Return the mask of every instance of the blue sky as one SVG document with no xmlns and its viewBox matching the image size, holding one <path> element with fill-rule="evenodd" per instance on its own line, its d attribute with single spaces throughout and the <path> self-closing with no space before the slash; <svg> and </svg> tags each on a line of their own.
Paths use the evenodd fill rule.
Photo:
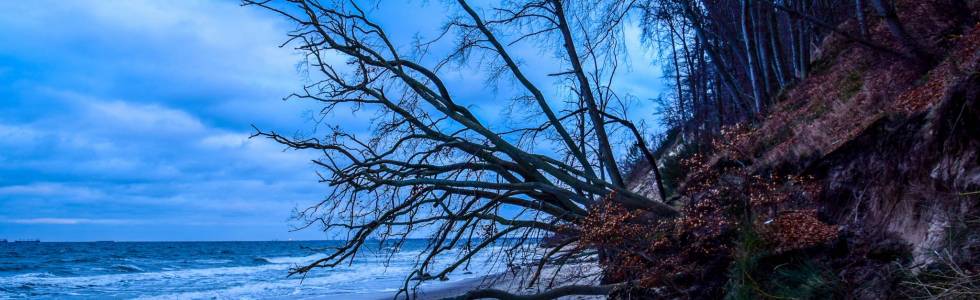
<svg viewBox="0 0 980 300">
<path fill-rule="evenodd" d="M 0 238 L 85 241 L 90 240 L 249 240 L 320 239 L 326 236 L 314 230 L 288 233 L 290 210 L 318 201 L 328 189 L 315 181 L 312 153 L 290 151 L 264 140 L 247 140 L 252 125 L 282 132 L 309 132 L 315 104 L 280 99 L 300 87 L 304 79 L 296 69 L 301 57 L 291 49 L 278 47 L 292 26 L 274 14 L 256 8 L 240 7 L 236 1 L 1 1 L 0 6 Z M 372 14 L 407 44 L 415 33 L 433 33 L 446 11 L 438 1 L 428 1 L 419 9 L 384 3 Z M 501 108 L 477 71 L 455 70 L 448 79 L 491 123 Z M 650 54 L 636 49 L 631 70 L 624 75 L 619 86 L 643 99 L 657 96 L 660 72 L 649 64 Z M 366 126 L 363 115 L 333 114 L 327 120 L 356 128 Z M 651 109 L 641 104 L 635 114 L 649 117 Z M 537 50 L 524 49 L 525 57 L 541 57 Z M 405 16 L 434 16 L 406 22 Z M 527 63 L 548 66 L 547 58 Z M 535 79 L 547 80 L 542 71 Z M 631 48 L 641 49 L 635 39 Z"/>
</svg>

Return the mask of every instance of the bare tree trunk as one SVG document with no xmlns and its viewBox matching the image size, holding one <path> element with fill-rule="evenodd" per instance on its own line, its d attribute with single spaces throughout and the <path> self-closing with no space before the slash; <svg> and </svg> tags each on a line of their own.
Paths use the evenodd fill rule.
<svg viewBox="0 0 980 300">
<path fill-rule="evenodd" d="M 724 83 L 732 93 L 736 104 L 740 106 L 746 102 L 746 96 L 739 87 L 733 75 L 724 67 L 728 65 L 721 56 L 717 53 L 716 48 L 709 43 L 707 38 L 707 34 L 700 19 L 701 17 L 700 13 L 696 12 L 691 2 L 682 1 L 684 11 L 695 30 L 695 34 L 699 40 L 704 46 L 705 51 L 708 55 L 710 60 Z"/>
<path fill-rule="evenodd" d="M 719 126 L 719 129 L 727 124 L 726 120 L 727 114 L 724 103 L 724 99 L 722 96 L 722 88 L 719 83 L 719 79 L 717 77 L 713 80 L 711 80 L 714 86 L 713 91 L 714 98 L 717 106 L 717 110 Z"/>
<path fill-rule="evenodd" d="M 767 10 L 767 24 L 769 32 L 770 41 L 772 52 L 773 70 L 780 88 L 781 89 L 787 85 L 787 81 L 785 77 L 785 73 L 782 60 L 782 53 L 783 51 L 780 40 L 780 33 L 777 26 L 778 18 L 771 6 L 766 6 L 771 8 Z"/>
<path fill-rule="evenodd" d="M 694 54 L 695 60 L 694 64 L 695 80 L 697 83 L 698 97 L 704 107 L 702 110 L 704 120 L 707 124 L 704 131 L 708 131 L 713 129 L 712 117 L 713 111 L 710 106 L 712 105 L 713 101 L 708 96 L 709 87 L 707 77 L 705 65 L 705 59 L 703 50 L 703 46 L 699 41 L 695 40 L 694 47 Z"/>
<path fill-rule="evenodd" d="M 868 33 L 866 19 L 864 13 L 864 7 L 863 0 L 855 0 L 855 15 L 859 25 L 859 29 L 862 37 L 866 39 L 868 38 Z"/>
<path fill-rule="evenodd" d="M 797 77 L 801 79 L 805 79 L 808 73 L 809 55 L 810 55 L 809 44 L 809 35 L 808 24 L 799 19 L 798 24 L 798 32 L 797 43 L 798 55 L 797 60 L 798 72 Z M 805 1 L 796 1 L 797 6 L 798 6 L 796 10 L 805 14 L 806 12 Z"/>
<path fill-rule="evenodd" d="M 745 48 L 747 61 L 747 71 L 752 90 L 754 109 L 755 114 L 761 113 L 763 97 L 758 70 L 755 60 L 756 60 L 755 47 L 752 37 L 750 19 L 750 0 L 740 0 L 741 33 Z"/>
<path fill-rule="evenodd" d="M 674 78 L 677 98 L 677 102 L 681 117 L 685 115 L 685 107 L 684 105 L 685 101 L 683 95 L 681 79 L 680 66 L 676 46 L 677 44 L 675 40 L 676 30 L 673 21 L 668 17 L 667 21 L 670 39 L 671 53 L 672 62 L 675 75 Z M 686 126 L 685 122 L 680 122 L 679 126 L 682 132 L 686 132 L 685 127 Z M 681 36 L 679 37 L 682 39 L 685 37 Z"/>
<path fill-rule="evenodd" d="M 806 8 L 801 6 L 792 8 L 776 4 L 770 1 L 774 7 L 789 14 L 792 18 L 796 19 L 801 27 L 797 30 L 807 29 L 807 36 L 812 36 L 809 32 L 809 25 L 814 25 L 818 28 L 821 28 L 842 36 L 851 41 L 856 42 L 873 50 L 879 51 L 890 55 L 894 55 L 904 59 L 916 60 L 914 56 L 899 52 L 884 46 L 875 43 L 865 38 L 859 36 L 855 36 L 832 25 L 820 20 L 819 18 L 812 16 L 801 10 Z M 792 45 L 799 45 L 799 41 L 794 41 Z M 809 43 L 804 44 L 809 50 Z M 796 36 L 796 33 L 791 36 Z"/>
<path fill-rule="evenodd" d="M 750 15 L 754 29 L 756 52 L 758 54 L 759 70 L 761 74 L 764 99 L 766 99 L 763 103 L 768 106 L 769 95 L 773 92 L 770 71 L 771 70 L 769 62 L 768 47 L 768 39 L 763 36 L 766 32 L 763 32 L 760 20 L 760 5 L 755 5 L 750 8 Z"/>
<path fill-rule="evenodd" d="M 792 76 L 798 80 L 802 79 L 802 76 L 800 75 L 799 56 L 799 42 L 797 41 L 799 37 L 798 31 L 800 30 L 800 22 L 797 17 L 791 16 L 788 21 L 790 28 L 789 34 L 790 48 L 790 57 L 789 61 L 791 65 Z M 795 2 L 791 4 L 791 5 L 795 5 Z"/>
<path fill-rule="evenodd" d="M 681 38 L 681 44 L 684 55 L 684 59 L 687 70 L 688 82 L 691 105 L 691 119 L 694 124 L 699 124 L 700 103 L 702 103 L 699 97 L 699 89 L 697 85 L 696 78 L 693 73 L 695 69 L 690 49 L 686 38 Z M 701 132 L 700 128 L 695 127 L 693 134 L 695 135 L 695 139 L 698 139 Z M 686 36 L 686 31 L 685 33 L 683 24 L 681 27 L 682 31 L 680 36 Z"/>
</svg>

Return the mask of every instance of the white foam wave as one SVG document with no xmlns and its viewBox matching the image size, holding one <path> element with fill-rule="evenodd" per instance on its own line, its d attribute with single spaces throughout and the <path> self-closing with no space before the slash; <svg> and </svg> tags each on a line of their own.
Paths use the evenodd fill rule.
<svg viewBox="0 0 980 300">
<path fill-rule="evenodd" d="M 288 279 L 250 283 L 226 288 L 210 290 L 186 292 L 164 295 L 139 297 L 144 300 L 153 299 L 245 299 L 253 297 L 262 298 L 277 296 L 295 296 L 303 294 L 313 295 L 328 292 L 332 294 L 343 293 L 357 293 L 376 292 L 364 284 L 357 284 L 363 282 L 370 282 L 387 274 L 399 274 L 408 270 L 405 268 L 387 268 L 379 266 L 367 266 L 348 271 L 334 273 L 323 276 L 300 279 Z"/>
<path fill-rule="evenodd" d="M 274 257 L 268 258 L 260 257 L 259 259 L 263 260 L 269 263 L 276 264 L 308 264 L 327 256 L 323 254 L 314 254 L 310 255 L 301 257 L 292 257 L 288 256 L 280 257 Z"/>
<path fill-rule="evenodd" d="M 305 279 L 295 278 L 286 278 L 286 270 L 294 266 L 310 263 L 327 256 L 323 254 L 303 256 L 281 256 L 255 259 L 264 261 L 260 265 L 153 271 L 131 270 L 127 273 L 68 277 L 61 277 L 48 273 L 32 273 L 0 278 L 0 287 L 18 286 L 26 284 L 36 288 L 57 290 L 67 292 L 74 289 L 118 291 L 130 291 L 134 286 L 151 293 L 169 293 L 157 299 L 190 299 L 205 298 L 234 299 L 287 297 L 292 298 L 339 293 L 349 295 L 390 291 L 391 287 L 400 286 L 404 277 L 417 266 L 417 259 L 426 255 L 419 249 L 391 253 L 365 254 L 359 256 L 352 266 L 343 265 L 338 268 L 325 269 L 321 272 L 315 272 Z M 480 276 L 499 266 L 485 264 L 486 259 L 494 256 L 495 251 L 484 251 L 474 257 L 473 263 L 469 269 L 473 273 L 466 273 L 461 266 L 450 277 L 451 281 Z M 466 251 L 453 249 L 441 254 L 431 267 L 438 269 L 447 265 Z M 228 260 L 202 258 L 194 261 L 203 264 L 219 264 L 232 262 Z M 126 268 L 121 265 L 112 265 L 115 269 Z"/>
<path fill-rule="evenodd" d="M 49 273 L 29 273 L 8 277 L 7 283 L 15 285 L 28 284 L 53 286 L 70 288 L 75 287 L 84 287 L 107 286 L 122 282 L 131 283 L 143 283 L 163 280 L 170 281 L 186 279 L 209 278 L 236 276 L 252 276 L 256 273 L 278 271 L 275 275 L 269 273 L 270 277 L 280 276 L 285 277 L 286 271 L 293 266 L 311 263 L 326 256 L 321 253 L 307 256 L 297 257 L 284 256 L 280 257 L 260 258 L 269 264 L 254 266 L 244 266 L 205 268 L 195 269 L 167 270 L 152 272 L 145 272 L 141 269 L 132 265 L 114 265 L 113 268 L 126 271 L 131 273 L 68 277 L 59 277 Z M 231 262 L 225 260 L 210 260 L 202 263 L 220 263 Z"/>
<path fill-rule="evenodd" d="M 212 278 L 221 276 L 250 275 L 261 272 L 280 270 L 284 271 L 288 269 L 289 265 L 273 264 L 258 266 L 232 267 L 209 268 L 137 273 L 68 277 L 56 277 L 48 273 L 30 273 L 9 277 L 8 282 L 15 285 L 27 284 L 56 286 L 63 287 L 84 287 L 105 286 L 123 282 L 128 283 L 201 278 Z"/>
<path fill-rule="evenodd" d="M 49 278 L 56 277 L 56 275 L 46 272 L 43 272 L 39 273 L 30 273 L 20 274 L 8 277 L 7 278 L 11 280 L 18 280 L 30 278 Z"/>
<path fill-rule="evenodd" d="M 208 264 L 219 264 L 228 263 L 232 262 L 232 260 L 224 259 L 198 259 L 193 261 L 197 263 Z"/>
</svg>

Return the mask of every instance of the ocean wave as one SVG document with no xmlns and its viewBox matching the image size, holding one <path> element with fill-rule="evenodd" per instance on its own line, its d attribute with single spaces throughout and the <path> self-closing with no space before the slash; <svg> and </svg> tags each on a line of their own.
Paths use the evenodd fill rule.
<svg viewBox="0 0 980 300">
<path fill-rule="evenodd" d="M 221 264 L 228 263 L 232 262 L 232 260 L 224 259 L 198 259 L 193 261 L 196 263 L 207 264 Z"/>
<path fill-rule="evenodd" d="M 144 272 L 145 270 L 139 267 L 133 265 L 125 264 L 119 264 L 117 265 L 113 265 L 112 268 L 119 271 L 130 273 L 140 272 Z"/>
<path fill-rule="evenodd" d="M 0 272 L 9 272 L 27 270 L 29 266 L 25 265 L 0 265 Z"/>
<path fill-rule="evenodd" d="M 226 267 L 214 268 L 190 269 L 171 271 L 113 274 L 86 276 L 59 277 L 49 273 L 28 273 L 5 278 L 5 282 L 13 285 L 30 284 L 70 288 L 75 287 L 85 287 L 108 286 L 122 282 L 132 283 L 137 282 L 165 281 L 202 279 L 242 275 L 253 275 L 260 272 L 277 271 L 284 271 L 288 269 L 288 265 L 269 264 L 261 266 Z"/>
<path fill-rule="evenodd" d="M 35 273 L 30 273 L 20 274 L 12 276 L 6 278 L 13 280 L 25 279 L 30 278 L 50 278 L 57 277 L 57 276 L 51 273 L 47 272 L 37 272 Z"/>
<path fill-rule="evenodd" d="M 261 257 L 256 257 L 251 260 L 255 263 L 262 264 L 271 264 L 271 263 L 268 259 Z"/>
<path fill-rule="evenodd" d="M 262 257 L 256 257 L 254 260 L 257 262 L 262 262 L 272 264 L 308 264 L 313 262 L 319 259 L 327 257 L 326 255 L 322 254 L 315 254 L 301 257 L 284 256 L 280 257 L 272 257 L 268 258 Z"/>
<path fill-rule="evenodd" d="M 378 292 L 380 289 L 361 282 L 372 282 L 383 274 L 397 274 L 407 271 L 407 268 L 388 268 L 377 266 L 366 266 L 362 268 L 353 269 L 349 271 L 331 273 L 324 276 L 310 277 L 303 279 L 288 279 L 249 283 L 231 287 L 210 290 L 185 292 L 164 295 L 144 296 L 137 298 L 142 300 L 155 299 L 215 299 L 264 298 L 278 296 L 288 296 L 295 297 L 299 295 L 323 293 L 323 289 L 329 289 L 330 294 L 345 293 L 352 294 L 359 293 Z M 346 284 L 343 288 L 337 284 Z"/>
<path fill-rule="evenodd" d="M 304 278 L 287 276 L 287 271 L 294 266 L 308 264 L 325 257 L 322 253 L 303 256 L 266 256 L 242 255 L 229 260 L 224 257 L 188 255 L 169 260 L 164 258 L 143 259 L 137 258 L 112 259 L 108 262 L 91 266 L 105 269 L 98 275 L 67 275 L 49 268 L 43 273 L 32 273 L 0 277 L 0 299 L 12 294 L 4 294 L 4 290 L 22 292 L 26 289 L 36 290 L 39 295 L 62 295 L 71 291 L 98 294 L 106 293 L 122 297 L 134 297 L 140 294 L 169 294 L 158 297 L 166 299 L 183 298 L 275 298 L 280 297 L 299 298 L 336 293 L 349 294 L 386 292 L 393 287 L 401 286 L 405 277 L 416 265 L 417 259 L 425 254 L 422 249 L 404 247 L 398 251 L 393 252 L 379 251 L 359 255 L 352 265 L 343 264 L 336 268 L 318 269 Z M 483 275 L 495 266 L 481 263 L 489 257 L 495 256 L 489 252 L 478 253 L 470 267 L 471 273 L 466 273 L 462 266 L 450 277 L 450 281 Z M 455 248 L 444 253 L 430 266 L 434 268 L 445 267 L 458 256 L 466 254 L 463 250 Z M 95 270 L 87 265 L 83 270 L 90 271 Z M 196 269 L 181 268 L 193 265 Z M 250 256 L 255 262 L 249 263 Z"/>
<path fill-rule="evenodd" d="M 98 260 L 96 258 L 92 257 L 75 257 L 73 258 L 53 258 L 48 260 L 47 263 L 70 263 L 68 264 L 86 263 L 97 262 Z"/>
</svg>

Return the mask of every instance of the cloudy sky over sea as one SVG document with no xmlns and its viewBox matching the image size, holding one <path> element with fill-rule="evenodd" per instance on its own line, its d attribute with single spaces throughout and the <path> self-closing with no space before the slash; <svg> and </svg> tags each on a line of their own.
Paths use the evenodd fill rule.
<svg viewBox="0 0 980 300">
<path fill-rule="evenodd" d="M 293 208 L 313 203 L 329 190 L 317 182 L 311 161 L 316 154 L 291 151 L 265 140 L 249 139 L 253 124 L 260 128 L 298 135 L 311 135 L 316 104 L 281 100 L 308 80 L 299 64 L 302 57 L 288 47 L 280 48 L 292 26 L 279 16 L 253 7 L 242 7 L 235 1 L 2 1 L 0 9 L 0 238 L 85 241 L 90 240 L 252 240 L 319 239 L 327 237 L 313 229 L 290 233 L 288 219 Z M 411 8 L 404 3 L 386 2 L 372 7 L 370 14 L 407 48 L 415 36 L 434 36 L 444 20 L 437 18 L 412 18 L 414 23 L 406 23 L 403 14 L 425 13 L 438 17 L 456 13 L 438 1 L 413 2 Z M 658 96 L 660 67 L 648 65 L 653 55 L 634 38 L 629 38 L 630 66 L 620 73 L 619 88 L 643 100 Z M 495 123 L 501 109 L 495 88 L 485 88 L 486 78 L 477 70 L 454 70 L 442 75 L 483 118 Z M 528 45 L 516 49 L 530 69 L 555 71 L 547 53 Z M 371 111 L 334 113 L 325 118 L 356 130 L 366 128 Z M 650 116 L 653 108 L 644 100 L 630 114 Z M 541 71 L 531 78 L 546 85 L 552 81 Z"/>
</svg>

